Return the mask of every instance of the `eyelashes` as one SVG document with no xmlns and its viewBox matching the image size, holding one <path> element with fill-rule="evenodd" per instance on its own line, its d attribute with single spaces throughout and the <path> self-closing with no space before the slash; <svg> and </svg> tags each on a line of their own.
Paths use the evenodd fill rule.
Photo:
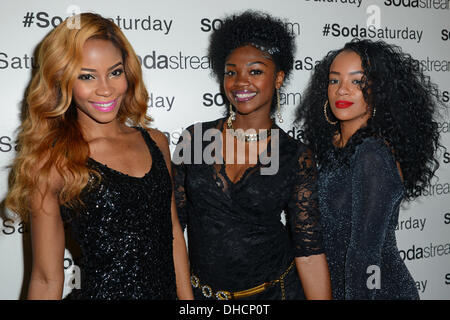
<svg viewBox="0 0 450 320">
<path fill-rule="evenodd" d="M 82 74 L 78 76 L 79 81 L 80 80 L 82 80 L 86 81 L 87 80 L 91 80 L 95 78 L 90 74 Z"/>
<path fill-rule="evenodd" d="M 263 71 L 258 69 L 254 69 L 250 71 L 250 74 L 253 75 L 259 75 L 263 73 Z"/>
<path fill-rule="evenodd" d="M 86 74 L 80 74 L 78 77 L 79 80 L 87 81 L 96 79 L 94 75 L 89 73 L 84 73 Z M 113 70 L 109 75 L 109 77 L 114 78 L 112 77 L 117 77 L 121 76 L 124 72 L 125 71 L 121 68 L 120 68 Z"/>
<path fill-rule="evenodd" d="M 252 75 L 260 75 L 264 73 L 264 71 L 259 69 L 253 69 L 249 71 L 249 74 Z M 232 70 L 228 70 L 230 71 L 225 71 L 224 75 L 227 76 L 232 76 L 236 75 L 236 72 Z"/>
<path fill-rule="evenodd" d="M 124 72 L 125 71 L 121 68 L 117 69 L 116 69 L 110 73 L 112 74 L 112 75 L 117 77 L 118 76 L 122 75 Z"/>
<path fill-rule="evenodd" d="M 353 84 L 357 85 L 361 85 L 365 82 L 361 79 L 355 79 L 350 82 Z M 329 84 L 338 84 L 339 82 L 339 80 L 335 79 L 330 79 L 329 82 Z"/>
</svg>

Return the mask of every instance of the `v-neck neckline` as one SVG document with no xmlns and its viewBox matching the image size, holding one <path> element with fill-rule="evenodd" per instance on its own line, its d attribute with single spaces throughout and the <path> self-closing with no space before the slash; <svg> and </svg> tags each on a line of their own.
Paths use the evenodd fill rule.
<svg viewBox="0 0 450 320">
<path fill-rule="evenodd" d="M 266 148 L 260 153 L 258 153 L 257 160 L 256 164 L 246 168 L 242 174 L 239 179 L 233 182 L 229 176 L 226 170 L 226 163 L 225 158 L 223 154 L 223 146 L 221 152 L 222 160 L 223 160 L 221 164 L 215 164 L 221 167 L 217 170 L 215 165 L 213 165 L 215 173 L 220 173 L 224 178 L 231 186 L 235 187 L 241 183 L 241 182 L 245 181 L 247 176 L 249 175 L 251 171 L 261 169 L 260 155 L 264 153 L 271 154 L 271 145 L 272 139 L 267 144 Z M 218 119 L 218 127 L 216 124 L 215 128 L 221 131 L 223 138 L 224 134 L 226 137 L 226 131 L 225 133 L 222 131 L 227 129 L 224 126 L 227 118 Z M 274 121 L 270 129 L 270 130 L 275 129 L 281 130 Z"/>
</svg>

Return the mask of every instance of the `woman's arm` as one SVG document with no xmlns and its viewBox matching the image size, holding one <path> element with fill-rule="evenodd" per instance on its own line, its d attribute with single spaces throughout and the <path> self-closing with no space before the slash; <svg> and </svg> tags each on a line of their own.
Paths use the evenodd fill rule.
<svg viewBox="0 0 450 320">
<path fill-rule="evenodd" d="M 182 231 L 181 226 L 179 222 L 175 204 L 175 200 L 173 195 L 172 200 L 172 214 L 173 234 L 174 238 L 173 245 L 174 262 L 176 274 L 177 290 L 177 295 L 180 300 L 193 300 L 193 294 L 191 285 L 190 280 L 190 270 L 188 257 L 184 235 Z"/>
<path fill-rule="evenodd" d="M 392 217 L 395 199 L 401 199 L 402 193 L 402 185 L 398 170 L 386 145 L 381 141 L 373 141 L 369 140 L 360 145 L 356 151 L 354 165 L 352 169 L 352 213 L 350 241 L 346 256 L 345 279 L 345 299 L 374 299 L 379 289 L 383 286 L 381 273 L 382 251 L 389 222 Z"/>
<path fill-rule="evenodd" d="M 331 299 L 331 287 L 329 269 L 325 254 L 318 254 L 305 257 L 296 257 L 295 261 L 298 273 L 300 277 L 306 298 L 309 300 L 327 300 Z"/>
<path fill-rule="evenodd" d="M 48 187 L 38 189 L 34 193 L 31 199 L 31 228 L 33 259 L 32 271 L 31 276 L 28 293 L 28 299 L 61 299 L 63 290 L 64 280 L 64 269 L 63 262 L 64 258 L 65 242 L 64 228 L 60 212 L 57 192 L 61 180 L 54 169 L 50 174 Z"/>
<path fill-rule="evenodd" d="M 175 203 L 174 193 L 172 191 L 171 207 L 171 211 L 173 235 L 173 257 L 176 276 L 177 293 L 179 300 L 193 300 L 193 294 L 190 282 L 190 268 L 185 240 L 181 226 L 179 221 Z M 169 148 L 166 136 L 160 132 L 155 130 L 151 130 L 150 133 L 160 149 L 164 156 L 167 167 L 172 178 L 170 154 Z"/>
<path fill-rule="evenodd" d="M 328 264 L 322 246 L 322 231 L 319 222 L 319 217 L 317 187 L 317 170 L 310 150 L 306 150 L 298 157 L 298 165 L 296 173 L 296 180 L 293 195 L 288 205 L 287 210 L 288 221 L 294 245 L 295 261 L 298 273 L 307 299 L 331 299 L 331 284 Z"/>
</svg>

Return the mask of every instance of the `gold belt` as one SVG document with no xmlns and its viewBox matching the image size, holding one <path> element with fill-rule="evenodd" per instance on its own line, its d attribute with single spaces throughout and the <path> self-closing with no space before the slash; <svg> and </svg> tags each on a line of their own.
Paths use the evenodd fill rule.
<svg viewBox="0 0 450 320">
<path fill-rule="evenodd" d="M 278 279 L 263 283 L 259 285 L 252 288 L 240 291 L 234 292 L 222 290 L 217 291 L 214 293 L 212 289 L 209 285 L 201 284 L 199 279 L 196 275 L 192 274 L 190 279 L 191 283 L 194 288 L 201 288 L 202 293 L 206 298 L 210 298 L 214 296 L 219 300 L 223 300 L 238 299 L 251 296 L 257 294 L 278 283 L 280 283 L 281 290 L 282 294 L 282 300 L 286 300 L 285 294 L 284 279 L 295 264 L 294 260 L 286 270 Z"/>
</svg>

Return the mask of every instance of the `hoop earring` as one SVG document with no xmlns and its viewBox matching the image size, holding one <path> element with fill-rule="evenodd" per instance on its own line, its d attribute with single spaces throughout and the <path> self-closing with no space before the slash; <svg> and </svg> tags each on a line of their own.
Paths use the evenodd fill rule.
<svg viewBox="0 0 450 320">
<path fill-rule="evenodd" d="M 334 121 L 334 122 L 330 120 L 327 114 L 327 111 L 328 101 L 327 99 L 324 105 L 324 115 L 326 120 L 329 124 L 334 125 L 338 123 L 338 121 Z"/>
<path fill-rule="evenodd" d="M 276 89 L 277 99 L 277 110 L 276 115 L 278 118 L 279 123 L 283 123 L 283 119 L 281 114 L 280 97 L 279 89 Z"/>
</svg>

